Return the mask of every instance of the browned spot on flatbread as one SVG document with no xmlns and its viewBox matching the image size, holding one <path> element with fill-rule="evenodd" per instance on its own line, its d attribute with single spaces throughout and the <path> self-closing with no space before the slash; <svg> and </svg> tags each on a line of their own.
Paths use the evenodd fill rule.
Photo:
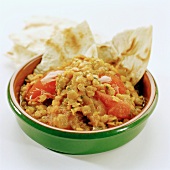
<svg viewBox="0 0 170 170">
<path fill-rule="evenodd" d="M 132 55 L 137 52 L 136 39 L 137 38 L 133 38 L 132 42 L 130 46 L 126 51 L 122 52 L 122 55 Z"/>
<path fill-rule="evenodd" d="M 145 61 L 146 59 L 147 58 L 143 58 L 138 54 L 136 54 L 136 58 L 138 58 L 140 60 Z"/>
<path fill-rule="evenodd" d="M 51 40 L 48 40 L 46 43 L 47 45 L 56 50 L 53 51 L 57 51 L 55 52 L 60 53 L 60 57 L 59 55 L 60 58 L 60 61 L 64 61 L 65 59 L 65 57 L 62 50 L 61 46 L 55 43 Z"/>
<path fill-rule="evenodd" d="M 121 58 L 119 58 L 117 57 L 114 61 L 113 59 L 109 62 L 107 62 L 115 66 L 117 65 L 118 67 L 120 62 L 121 62 Z"/>
<path fill-rule="evenodd" d="M 147 55 L 146 60 L 150 58 L 151 50 L 147 48 L 147 50 L 146 49 L 145 48 L 145 53 L 146 51 L 148 52 L 146 53 Z"/>
<path fill-rule="evenodd" d="M 127 53 L 131 51 L 135 48 L 135 41 L 136 43 L 135 37 L 132 41 L 130 48 L 126 50 L 126 54 Z"/>
<path fill-rule="evenodd" d="M 144 52 L 147 54 L 149 51 L 149 49 L 147 47 Z"/>
<path fill-rule="evenodd" d="M 51 47 L 55 49 L 57 50 L 55 51 L 58 51 L 62 48 L 57 44 L 52 41 L 53 40 L 48 40 L 46 43 L 46 45 Z"/>
<path fill-rule="evenodd" d="M 84 38 L 84 34 L 81 32 L 78 33 L 81 40 L 82 39 Z"/>
<path fill-rule="evenodd" d="M 78 41 L 76 36 L 75 35 L 72 31 L 71 29 L 66 29 L 65 31 L 64 29 L 65 41 L 64 45 L 67 52 L 67 47 L 70 51 L 70 49 L 75 53 L 77 53 L 79 51 L 80 47 L 79 41 Z"/>
</svg>

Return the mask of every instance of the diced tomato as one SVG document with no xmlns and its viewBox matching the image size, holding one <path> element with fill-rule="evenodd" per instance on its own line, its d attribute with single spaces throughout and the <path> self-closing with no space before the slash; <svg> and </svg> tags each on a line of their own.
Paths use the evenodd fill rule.
<svg viewBox="0 0 170 170">
<path fill-rule="evenodd" d="M 97 91 L 96 90 L 95 97 L 102 102 L 105 106 L 108 114 L 109 114 L 113 115 L 120 119 L 124 119 L 128 118 L 127 119 L 131 118 L 130 113 L 130 106 L 126 103 L 124 101 L 120 101 L 118 102 L 113 100 L 111 96 L 107 94 L 100 92 L 101 91 Z"/>
<path fill-rule="evenodd" d="M 120 102 L 115 102 L 112 106 L 108 111 L 108 115 L 109 114 L 113 115 L 119 118 L 120 119 L 129 119 L 131 118 L 130 111 L 130 106 L 126 103 L 122 101 Z"/>
<path fill-rule="evenodd" d="M 35 84 L 32 85 L 32 86 L 28 91 L 26 95 L 26 100 L 30 101 L 31 100 L 36 101 L 40 95 L 45 94 L 46 94 L 47 98 L 52 98 L 54 96 L 55 92 L 56 85 L 56 81 L 53 80 L 53 81 L 48 82 L 44 84 L 40 81 L 42 80 L 37 81 Z"/>
<path fill-rule="evenodd" d="M 121 94 L 125 94 L 126 92 L 126 88 L 124 84 L 121 79 L 120 75 L 118 74 L 114 74 L 116 75 L 112 76 L 112 81 L 110 82 L 111 86 L 115 89 L 117 95 L 119 92 Z"/>
<path fill-rule="evenodd" d="M 107 109 L 111 107 L 114 101 L 110 95 L 100 92 L 101 91 L 96 91 L 95 96 L 98 100 L 99 100 L 105 105 Z"/>
</svg>

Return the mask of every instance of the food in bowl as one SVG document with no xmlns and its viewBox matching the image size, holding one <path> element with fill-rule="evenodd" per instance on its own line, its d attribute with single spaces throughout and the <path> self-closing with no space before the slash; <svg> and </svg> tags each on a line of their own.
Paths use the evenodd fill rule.
<svg viewBox="0 0 170 170">
<path fill-rule="evenodd" d="M 82 131 L 91 131 L 105 129 L 118 126 L 129 121 L 139 114 L 145 105 L 146 101 L 144 97 L 138 94 L 138 93 L 134 87 L 144 74 L 149 60 L 152 40 L 152 28 L 151 26 L 147 28 L 142 27 L 135 30 L 129 30 L 118 34 L 109 42 L 99 44 L 95 42 L 93 35 L 87 22 L 85 21 L 73 27 L 66 28 L 62 30 L 56 28 L 50 38 L 46 41 L 45 45 L 46 49 L 43 54 L 41 62 L 36 67 L 33 74 L 28 75 L 21 89 L 21 105 L 28 114 L 39 121 L 51 126 L 63 129 Z"/>
<path fill-rule="evenodd" d="M 106 63 L 101 59 L 89 58 L 82 56 L 75 57 L 54 70 L 51 70 L 43 74 L 41 73 L 32 73 L 27 76 L 21 88 L 20 94 L 21 106 L 29 115 L 41 122 L 54 127 L 65 129 L 81 131 L 85 131 L 100 130 L 118 126 L 130 120 L 140 113 L 146 103 L 145 97 L 141 96 L 132 84 L 126 77 L 121 75 L 113 65 Z"/>
</svg>

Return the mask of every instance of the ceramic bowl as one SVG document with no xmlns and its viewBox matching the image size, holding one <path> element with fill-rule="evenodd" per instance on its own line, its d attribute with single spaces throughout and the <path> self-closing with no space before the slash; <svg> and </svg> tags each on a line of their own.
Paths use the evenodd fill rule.
<svg viewBox="0 0 170 170">
<path fill-rule="evenodd" d="M 102 152 L 114 149 L 123 145 L 130 141 L 140 133 L 144 127 L 148 119 L 153 112 L 156 106 L 158 98 L 158 91 L 156 83 L 151 73 L 147 70 L 138 85 L 140 89 L 140 91 L 145 97 L 148 101 L 146 105 L 140 114 L 126 123 L 122 125 L 117 127 L 104 130 L 92 131 L 84 131 L 82 132 L 70 130 L 65 130 L 49 126 L 40 122 L 39 122 L 30 116 L 20 107 L 19 100 L 19 94 L 20 88 L 25 78 L 28 74 L 32 73 L 34 69 L 41 60 L 41 55 L 32 59 L 15 72 L 9 82 L 7 94 L 8 94 L 8 98 L 9 104 L 16 116 L 17 121 L 23 131 L 30 137 L 37 142 L 45 147 L 54 151 L 70 154 L 90 154 Z"/>
</svg>

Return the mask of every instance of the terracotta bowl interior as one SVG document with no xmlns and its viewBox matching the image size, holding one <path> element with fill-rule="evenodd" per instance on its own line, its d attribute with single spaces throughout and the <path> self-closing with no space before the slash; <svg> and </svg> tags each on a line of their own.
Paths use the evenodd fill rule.
<svg viewBox="0 0 170 170">
<path fill-rule="evenodd" d="M 36 57 L 31 60 L 26 64 L 17 72 L 13 76 L 11 82 L 12 84 L 10 88 L 11 97 L 14 103 L 20 111 L 28 117 L 30 118 L 30 116 L 20 107 L 19 102 L 20 104 L 19 98 L 19 94 L 20 88 L 24 81 L 27 75 L 32 73 L 34 69 L 41 60 L 41 56 L 37 57 Z M 154 99 L 156 90 L 156 86 L 153 78 L 149 72 L 147 70 L 142 78 L 136 86 L 136 88 L 138 88 L 141 94 L 146 98 L 147 102 L 146 106 L 144 108 L 140 114 L 125 124 L 124 124 L 120 126 L 124 126 L 134 121 L 144 114 L 145 114 L 146 110 L 148 110 Z M 61 130 L 61 129 L 56 128 L 56 129 Z M 44 125 L 47 126 L 49 125 Z M 51 128 L 53 127 L 48 127 Z M 34 121 L 36 121 L 35 119 Z M 119 125 L 118 127 L 120 127 Z"/>
</svg>

